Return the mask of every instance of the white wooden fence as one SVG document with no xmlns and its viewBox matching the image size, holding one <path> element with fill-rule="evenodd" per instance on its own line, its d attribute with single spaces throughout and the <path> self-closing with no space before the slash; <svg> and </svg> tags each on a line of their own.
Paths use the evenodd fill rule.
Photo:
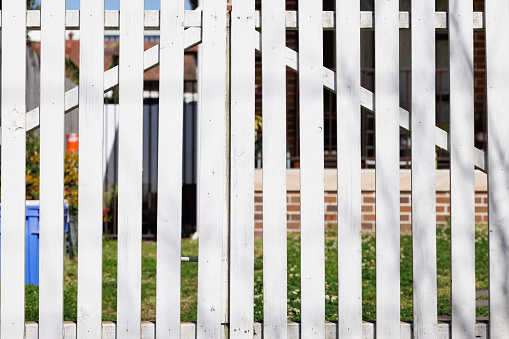
<svg viewBox="0 0 509 339">
<path fill-rule="evenodd" d="M 509 141 L 507 108 L 509 93 L 509 1 L 486 0 L 485 13 L 472 13 L 472 0 L 449 0 L 450 13 L 435 13 L 434 1 L 412 0 L 412 13 L 399 12 L 397 1 L 375 0 L 375 12 L 360 12 L 359 1 L 336 0 L 336 13 L 323 11 L 319 1 L 299 0 L 299 12 L 285 12 L 284 1 L 262 0 L 261 14 L 255 10 L 254 0 L 233 0 L 231 13 L 227 11 L 226 0 L 204 1 L 201 11 L 184 11 L 184 0 L 161 1 L 161 11 L 144 11 L 142 0 L 121 0 L 121 11 L 104 11 L 104 0 L 81 0 L 81 11 L 65 11 L 65 0 L 42 0 L 42 11 L 26 11 L 24 1 L 3 0 L 2 5 L 2 140 L 1 335 L 5 338 L 29 337 L 54 338 L 117 338 L 239 337 L 300 338 L 393 338 L 461 338 L 487 337 L 487 325 L 476 324 L 475 306 L 474 167 L 489 173 L 490 338 L 509 338 Z M 198 324 L 180 323 L 181 166 L 182 150 L 183 51 L 202 43 L 199 177 L 199 243 Z M 160 109 L 159 158 L 157 276 L 157 325 L 140 323 L 141 283 L 141 221 L 143 72 L 160 65 Z M 103 93 L 116 86 L 120 87 L 119 160 L 118 322 L 101 324 Z M 300 98 L 302 261 L 302 324 L 287 323 L 285 138 L 286 68 L 299 72 Z M 63 324 L 63 140 L 64 113 L 80 106 L 79 240 L 77 324 Z M 338 94 L 338 197 L 339 323 L 325 323 L 324 256 L 323 87 Z M 360 106 L 376 113 L 377 267 L 377 325 L 362 323 L 360 117 Z M 25 132 L 41 128 L 40 324 L 24 324 L 25 200 Z M 435 221 L 435 146 L 451 153 L 452 324 L 437 324 L 437 294 Z M 399 176 L 399 128 L 412 131 L 412 208 L 414 325 L 400 324 Z M 264 324 L 253 323 L 254 188 L 255 51 L 262 53 L 263 67 Z M 489 157 L 473 146 L 473 30 L 486 29 Z M 451 120 L 450 134 L 435 126 L 435 29 L 450 30 Z M 41 108 L 25 112 L 25 59 L 27 30 L 41 30 Z M 398 30 L 412 28 L 412 113 L 399 108 L 398 59 Z M 360 87 L 360 31 L 364 29 L 375 29 L 376 65 L 376 94 Z M 64 93 L 64 46 L 66 29 L 80 29 L 80 87 Z M 120 65 L 104 73 L 104 30 L 120 29 Z M 323 67 L 322 30 L 336 30 L 336 72 Z M 143 30 L 161 29 L 160 45 L 143 52 Z M 299 53 L 285 46 L 285 30 L 299 30 Z"/>
</svg>

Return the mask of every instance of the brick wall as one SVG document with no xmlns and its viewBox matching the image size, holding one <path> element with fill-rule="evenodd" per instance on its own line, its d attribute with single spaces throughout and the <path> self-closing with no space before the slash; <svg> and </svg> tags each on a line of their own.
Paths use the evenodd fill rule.
<svg viewBox="0 0 509 339">
<path fill-rule="evenodd" d="M 287 194 L 287 232 L 300 232 L 300 193 L 295 182 L 298 177 L 298 171 L 292 170 L 287 176 L 287 183 L 289 188 Z M 376 210 L 376 202 L 375 193 L 372 188 L 372 177 L 374 172 L 363 171 L 363 186 L 370 189 L 362 191 L 362 230 L 375 230 Z M 450 196 L 448 178 L 448 171 L 438 171 L 437 178 L 436 209 L 436 220 L 437 226 L 445 226 L 450 216 Z M 411 230 L 411 193 L 408 184 L 410 171 L 402 171 L 401 180 L 401 186 L 404 190 L 400 194 L 400 225 L 402 230 Z M 485 188 L 485 175 L 478 172 L 476 176 L 475 215 L 475 223 L 488 223 L 487 195 Z M 326 225 L 337 225 L 337 194 L 335 190 L 326 190 L 324 197 L 325 208 L 324 219 Z M 263 197 L 260 184 L 261 176 L 258 176 L 255 194 L 255 236 L 261 237 L 263 228 Z M 336 186 L 332 180 L 336 174 L 332 170 L 326 177 L 326 188 Z"/>
</svg>

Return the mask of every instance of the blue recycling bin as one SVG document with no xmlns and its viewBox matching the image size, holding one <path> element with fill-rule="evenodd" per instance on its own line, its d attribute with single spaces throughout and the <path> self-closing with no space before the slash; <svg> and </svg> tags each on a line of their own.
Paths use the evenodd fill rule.
<svg viewBox="0 0 509 339">
<path fill-rule="evenodd" d="M 30 200 L 26 202 L 26 225 L 25 260 L 25 284 L 32 284 L 38 286 L 39 284 L 39 214 L 39 200 Z M 65 224 L 64 232 L 68 232 L 68 219 L 69 209 L 67 201 L 65 201 L 64 208 L 64 226 Z M 0 247 L 1 245 L 1 205 L 0 207 Z"/>
</svg>

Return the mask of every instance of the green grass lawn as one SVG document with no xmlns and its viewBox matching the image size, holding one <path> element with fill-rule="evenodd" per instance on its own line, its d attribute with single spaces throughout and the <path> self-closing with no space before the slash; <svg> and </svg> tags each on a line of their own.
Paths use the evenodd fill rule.
<svg viewBox="0 0 509 339">
<path fill-rule="evenodd" d="M 117 242 L 105 239 L 103 245 L 103 321 L 116 321 L 116 285 L 117 263 Z M 363 257 L 363 319 L 367 321 L 375 321 L 375 300 L 376 296 L 375 285 L 375 233 L 367 232 L 362 235 Z M 143 242 L 142 273 L 142 320 L 155 320 L 156 298 L 156 242 Z M 450 315 L 450 233 L 448 227 L 437 229 L 438 277 L 438 315 Z M 301 298 L 300 283 L 300 234 L 288 234 L 288 319 L 292 321 L 300 321 Z M 325 257 L 326 281 L 326 321 L 337 321 L 338 308 L 337 255 L 337 234 L 333 228 L 327 228 Z M 412 321 L 412 246 L 410 233 L 402 233 L 401 238 L 401 320 Z M 181 316 L 182 321 L 196 321 L 197 281 L 198 263 L 182 263 Z M 76 321 L 77 293 L 77 260 L 65 260 L 64 321 Z M 488 290 L 488 249 L 487 228 L 479 225 L 476 229 L 476 286 L 478 290 Z M 255 241 L 255 260 L 254 271 L 255 277 L 254 296 L 255 308 L 254 312 L 255 320 L 263 320 L 263 259 L 261 238 Z M 38 321 L 38 287 L 26 285 L 26 321 Z M 198 256 L 198 242 L 190 239 L 182 239 L 182 256 Z M 477 316 L 486 316 L 488 312 L 487 308 L 478 307 Z"/>
</svg>

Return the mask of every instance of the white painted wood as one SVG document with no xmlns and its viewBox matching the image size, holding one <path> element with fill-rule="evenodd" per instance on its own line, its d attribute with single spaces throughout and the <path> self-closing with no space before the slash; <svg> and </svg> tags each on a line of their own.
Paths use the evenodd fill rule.
<svg viewBox="0 0 509 339">
<path fill-rule="evenodd" d="M 116 324 L 112 322 L 103 322 L 102 325 L 102 339 L 116 339 Z"/>
<path fill-rule="evenodd" d="M 181 287 L 180 276 L 181 266 L 182 192 L 183 112 L 184 72 L 184 0 L 170 2 L 166 1 L 161 2 L 161 14 L 160 61 L 159 110 L 158 185 L 157 272 L 156 315 L 157 325 L 156 329 L 158 338 L 180 338 L 180 293 Z"/>
<path fill-rule="evenodd" d="M 141 324 L 141 334 L 140 339 L 155 339 L 156 337 L 156 328 L 155 323 L 147 321 L 143 321 Z M 180 332 L 180 322 L 178 328 Z M 180 336 L 175 336 L 176 338 L 180 338 Z"/>
<path fill-rule="evenodd" d="M 76 333 L 77 335 L 76 328 L 76 323 L 68 321 L 65 321 L 63 325 L 63 332 L 64 330 L 63 337 L 65 339 L 76 339 Z"/>
<path fill-rule="evenodd" d="M 264 297 L 264 333 L 267 338 L 287 338 L 287 284 L 286 193 L 286 58 L 285 1 L 263 0 L 261 4 L 263 13 L 262 20 L 263 39 L 262 70 L 262 95 L 263 133 L 262 137 L 263 157 L 263 227 L 264 275 L 263 291 Z"/>
<path fill-rule="evenodd" d="M 375 98 L 374 93 L 362 87 L 361 88 L 360 96 L 361 100 L 361 106 L 371 113 L 374 113 L 374 106 Z M 323 67 L 323 84 L 324 88 L 336 94 L 336 73 L 327 68 Z M 448 152 L 449 152 L 449 137 L 447 132 L 438 127 L 435 128 L 436 138 L 435 142 L 437 147 Z M 287 68 L 298 73 L 298 66 L 297 62 L 298 58 L 298 53 L 289 48 L 286 48 L 286 62 Z M 486 163 L 485 154 L 481 149 L 474 148 L 474 153 L 475 155 L 474 162 L 475 167 L 486 173 Z M 410 132 L 410 113 L 402 108 L 399 108 L 400 120 L 400 127 Z M 260 34 L 255 35 L 255 47 L 258 52 L 262 52 Z"/>
<path fill-rule="evenodd" d="M 22 338 L 24 333 L 25 269 L 25 179 L 26 161 L 25 157 L 26 141 L 25 117 L 26 111 L 25 101 L 26 89 L 25 81 L 26 75 L 26 22 L 26 2 L 2 0 L 2 21 L 4 26 L 2 30 L 2 42 L 3 48 L 1 58 L 2 71 L 1 76 L 1 124 L 4 128 L 2 135 L 1 169 L 2 197 L 1 276 L 5 278 L 1 280 L 2 297 L 1 302 L 1 317 L 0 335 L 4 338 Z"/>
<path fill-rule="evenodd" d="M 255 7 L 254 0 L 233 0 L 231 16 L 231 87 L 231 134 L 230 138 L 231 146 L 230 225 L 230 315 L 229 338 L 253 338 L 254 308 L 254 161 L 255 155 L 254 142 L 255 120 L 255 51 L 253 47 L 254 43 L 255 25 L 254 21 Z"/>
<path fill-rule="evenodd" d="M 472 151 L 474 144 L 474 76 L 472 20 L 468 20 L 472 12 L 473 0 L 450 0 L 449 4 L 450 16 L 449 34 L 450 52 L 450 86 L 451 90 L 450 107 L 450 149 L 451 221 L 451 305 L 452 319 L 451 328 L 453 338 L 474 338 L 476 334 L 476 298 L 475 291 L 476 287 L 475 268 L 475 188 L 474 155 Z"/>
<path fill-rule="evenodd" d="M 160 13 L 156 10 L 147 10 L 145 13 L 145 19 L 144 24 L 145 30 L 160 30 Z M 117 10 L 109 10 L 105 12 L 105 21 L 104 25 L 106 30 L 119 30 L 120 24 L 120 12 Z M 201 27 L 202 23 L 202 12 L 199 8 L 195 10 L 186 10 L 184 27 Z M 40 10 L 29 10 L 27 13 L 27 30 L 40 30 Z M 66 29 L 71 30 L 79 30 L 79 10 L 68 10 L 66 20 Z M 366 30 L 370 30 L 374 29 L 374 12 L 370 11 L 361 11 L 361 24 L 360 29 Z M 334 30 L 336 27 L 335 18 L 335 12 L 331 11 L 323 11 L 322 16 L 323 20 L 322 25 L 324 30 Z M 448 16 L 448 12 L 435 12 L 435 28 L 438 30 L 445 30 L 449 28 Z M 286 23 L 287 30 L 298 30 L 297 11 L 285 11 Z M 484 12 L 473 12 L 473 30 L 481 30 L 485 28 L 484 17 Z M 410 29 L 410 12 L 403 11 L 399 13 L 399 29 Z M 261 11 L 255 11 L 255 28 L 261 28 Z"/>
<path fill-rule="evenodd" d="M 507 113 L 507 104 L 509 89 L 507 81 L 509 74 L 509 67 L 505 61 L 509 56 L 509 41 L 500 37 L 509 36 L 509 2 L 503 1 L 486 0 L 485 4 L 486 16 L 486 45 L 487 77 L 488 145 L 489 152 L 488 161 L 488 201 L 489 223 L 489 300 L 490 326 L 489 330 L 490 338 L 504 338 L 509 336 L 509 291 L 506 284 L 509 279 L 509 248 L 506 243 L 509 236 L 509 211 L 507 207 L 509 203 L 509 157 L 507 157 L 507 146 L 509 142 L 509 134 L 506 127 L 509 123 L 509 117 Z"/>
<path fill-rule="evenodd" d="M 143 56 L 144 44 L 143 25 L 144 3 L 140 1 L 120 0 L 120 31 L 119 94 L 119 159 L 118 188 L 118 249 L 117 308 L 117 336 L 123 338 L 140 338 L 141 324 L 141 258 L 142 224 L 142 178 L 143 156 Z"/>
<path fill-rule="evenodd" d="M 413 324 L 414 338 L 428 338 L 437 336 L 437 290 L 436 255 L 436 227 L 435 156 L 435 53 L 434 2 L 414 0 L 412 5 L 412 124 L 412 233 L 413 255 L 413 276 L 417 278 L 413 282 Z M 469 164 L 473 171 L 473 163 Z"/>
<path fill-rule="evenodd" d="M 78 246 L 80 253 L 87 253 L 79 257 L 78 266 L 78 313 L 77 338 L 101 337 L 102 305 L 102 223 L 103 177 L 102 169 L 103 135 L 102 130 L 104 115 L 103 77 L 104 65 L 104 31 L 101 24 L 104 20 L 104 1 L 100 0 L 84 1 L 81 5 L 80 18 L 82 30 L 80 37 L 80 78 L 79 101 L 80 106 L 79 127 L 80 140 L 79 147 L 80 162 L 79 179 L 79 192 L 78 221 L 79 225 L 88 225 L 78 229 Z"/>
<path fill-rule="evenodd" d="M 39 266 L 39 338 L 63 338 L 63 297 L 64 243 L 64 127 L 65 59 L 65 0 L 46 2 L 41 12 L 41 47 L 40 120 L 41 124 L 40 133 L 40 201 Z"/>
<path fill-rule="evenodd" d="M 322 3 L 312 0 L 299 0 L 299 45 L 300 49 L 299 62 L 299 93 L 300 155 L 301 167 L 300 171 L 301 193 L 301 272 L 302 320 L 301 337 L 306 338 L 320 338 L 325 336 L 325 269 L 324 246 L 324 159 L 323 108 L 323 42 L 322 19 Z"/>
<path fill-rule="evenodd" d="M 361 231 L 361 125 L 360 102 L 360 21 L 359 17 L 360 1 L 342 0 L 336 0 L 337 11 L 336 52 L 337 87 L 337 145 L 338 155 L 337 159 L 338 225 L 338 311 L 339 319 L 338 324 L 339 338 L 360 338 L 362 334 L 362 254 Z"/>
<path fill-rule="evenodd" d="M 228 118 L 226 113 L 227 73 L 226 12 L 226 0 L 212 1 L 203 1 L 203 61 L 201 67 L 202 84 L 201 89 L 203 112 L 200 122 L 198 183 L 199 188 L 198 205 L 198 213 L 200 234 L 199 243 L 199 258 L 207 258 L 199 261 L 198 270 L 199 277 L 198 284 L 197 338 L 220 338 L 223 307 L 222 303 L 227 297 L 222 292 L 223 281 L 222 277 L 223 245 L 223 230 L 227 229 L 228 223 L 227 200 L 224 195 L 228 193 L 226 177 L 227 172 L 225 158 L 227 146 L 227 136 L 226 122 Z"/>
<path fill-rule="evenodd" d="M 399 210 L 400 200 L 399 175 L 399 51 L 398 2 L 387 0 L 375 0 L 375 109 L 377 113 L 375 117 L 376 143 L 376 312 L 377 325 L 376 330 L 376 337 L 380 339 L 389 338 L 400 338 L 400 216 Z"/>
<path fill-rule="evenodd" d="M 30 321 L 25 323 L 25 336 L 22 338 L 27 339 L 37 339 L 38 337 L 38 324 L 35 322 Z"/>
</svg>

